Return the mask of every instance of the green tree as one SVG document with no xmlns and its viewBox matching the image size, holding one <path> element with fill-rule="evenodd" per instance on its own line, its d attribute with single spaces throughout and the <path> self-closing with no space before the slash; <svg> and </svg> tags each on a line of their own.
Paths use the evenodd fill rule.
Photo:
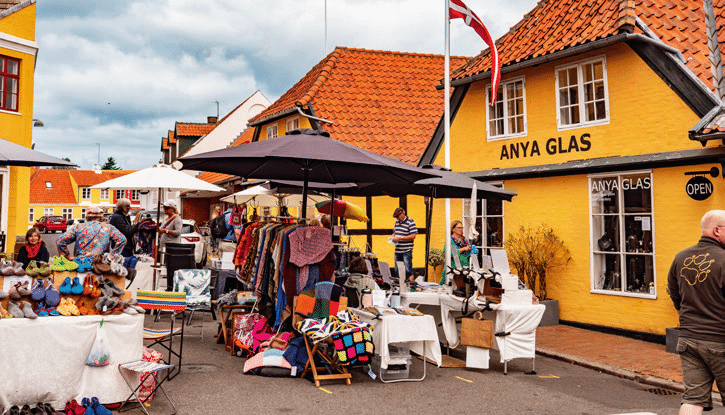
<svg viewBox="0 0 725 415">
<path fill-rule="evenodd" d="M 53 169 L 60 170 L 71 170 L 76 169 L 76 167 L 68 166 L 54 166 Z M 65 157 L 61 160 L 71 163 L 72 161 L 67 157 Z"/>
<path fill-rule="evenodd" d="M 108 157 L 106 163 L 101 166 L 102 171 L 103 170 L 121 170 L 121 167 L 117 166 L 116 163 L 115 159 L 112 157 Z"/>
</svg>

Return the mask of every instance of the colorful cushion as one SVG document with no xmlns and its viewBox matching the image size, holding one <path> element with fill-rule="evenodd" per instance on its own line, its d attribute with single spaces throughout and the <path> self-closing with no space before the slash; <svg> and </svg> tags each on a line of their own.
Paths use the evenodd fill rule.
<svg viewBox="0 0 725 415">
<path fill-rule="evenodd" d="M 253 374 L 269 376 L 290 376 L 292 367 L 288 361 L 283 356 L 284 351 L 274 348 L 270 348 L 254 356 L 246 361 L 245 363 L 243 372 Z"/>
<path fill-rule="evenodd" d="M 353 330 L 345 333 L 338 333 L 331 335 L 338 359 L 342 365 L 362 365 L 369 364 L 374 354 L 374 346 L 371 334 L 369 330 L 365 328 L 357 328 Z"/>
</svg>

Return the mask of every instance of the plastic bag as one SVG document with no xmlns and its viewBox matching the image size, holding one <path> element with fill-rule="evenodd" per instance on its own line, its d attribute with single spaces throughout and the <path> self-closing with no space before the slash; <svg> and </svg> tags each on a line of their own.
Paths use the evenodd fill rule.
<svg viewBox="0 0 725 415">
<path fill-rule="evenodd" d="M 96 332 L 96 337 L 90 352 L 86 361 L 87 365 L 100 367 L 109 365 L 111 362 L 110 345 L 105 333 L 102 329 L 105 320 L 101 320 Z"/>
</svg>

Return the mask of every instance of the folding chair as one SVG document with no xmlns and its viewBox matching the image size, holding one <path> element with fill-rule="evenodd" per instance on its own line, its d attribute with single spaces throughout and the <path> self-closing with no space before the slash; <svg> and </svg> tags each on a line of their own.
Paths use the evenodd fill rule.
<svg viewBox="0 0 725 415">
<path fill-rule="evenodd" d="M 385 262 L 379 262 L 379 266 L 382 278 L 384 282 L 392 286 L 393 284 L 389 264 Z"/>
<path fill-rule="evenodd" d="M 142 401 L 138 397 L 137 392 L 141 387 L 146 379 L 151 376 L 162 370 L 173 370 L 174 364 L 168 364 L 148 362 L 143 360 L 139 360 L 118 365 L 119 372 L 131 391 L 131 395 L 122 403 L 118 409 L 118 413 L 132 408 L 123 408 L 129 402 L 132 397 L 136 398 L 136 402 L 147 415 L 150 415 L 145 407 L 146 401 L 151 398 L 158 388 L 161 390 L 166 398 L 170 403 L 174 410 L 173 414 L 176 414 L 176 407 L 161 385 L 168 379 L 168 375 L 157 380 L 156 385 L 147 398 Z M 141 374 L 148 371 L 148 373 L 140 379 L 139 387 L 134 388 L 127 377 L 125 371 Z"/>
<path fill-rule="evenodd" d="M 178 359 L 178 365 L 172 365 L 167 374 L 168 381 L 180 373 L 182 360 L 184 328 L 184 322 L 186 306 L 186 293 L 182 292 L 170 292 L 146 291 L 138 290 L 136 298 L 139 306 L 148 310 L 171 311 L 170 327 L 162 329 L 144 327 L 143 332 L 143 340 L 153 342 L 148 347 L 158 344 L 168 351 L 168 363 L 172 363 L 173 355 Z M 178 351 L 174 349 L 174 337 L 180 337 Z M 181 315 L 181 324 L 175 326 L 176 317 Z"/>
<path fill-rule="evenodd" d="M 212 298 L 211 291 L 211 278 L 212 274 L 211 270 L 207 269 L 200 270 L 196 269 L 183 269 L 174 271 L 173 280 L 173 292 L 185 292 L 187 295 L 187 309 L 191 311 L 187 323 L 187 327 L 191 322 L 195 311 L 207 311 L 211 313 L 213 321 L 217 319 L 211 302 Z"/>
</svg>

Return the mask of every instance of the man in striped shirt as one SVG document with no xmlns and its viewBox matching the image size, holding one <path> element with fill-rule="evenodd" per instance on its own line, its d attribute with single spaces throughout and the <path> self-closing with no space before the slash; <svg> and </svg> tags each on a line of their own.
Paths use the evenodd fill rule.
<svg viewBox="0 0 725 415">
<path fill-rule="evenodd" d="M 395 253 L 394 257 L 396 262 L 400 261 L 404 262 L 406 270 L 406 279 L 413 279 L 412 262 L 412 252 L 415 238 L 417 234 L 417 228 L 415 223 L 411 218 L 406 216 L 406 212 L 401 206 L 395 209 L 393 216 L 396 218 L 392 240 L 395 244 Z"/>
</svg>

